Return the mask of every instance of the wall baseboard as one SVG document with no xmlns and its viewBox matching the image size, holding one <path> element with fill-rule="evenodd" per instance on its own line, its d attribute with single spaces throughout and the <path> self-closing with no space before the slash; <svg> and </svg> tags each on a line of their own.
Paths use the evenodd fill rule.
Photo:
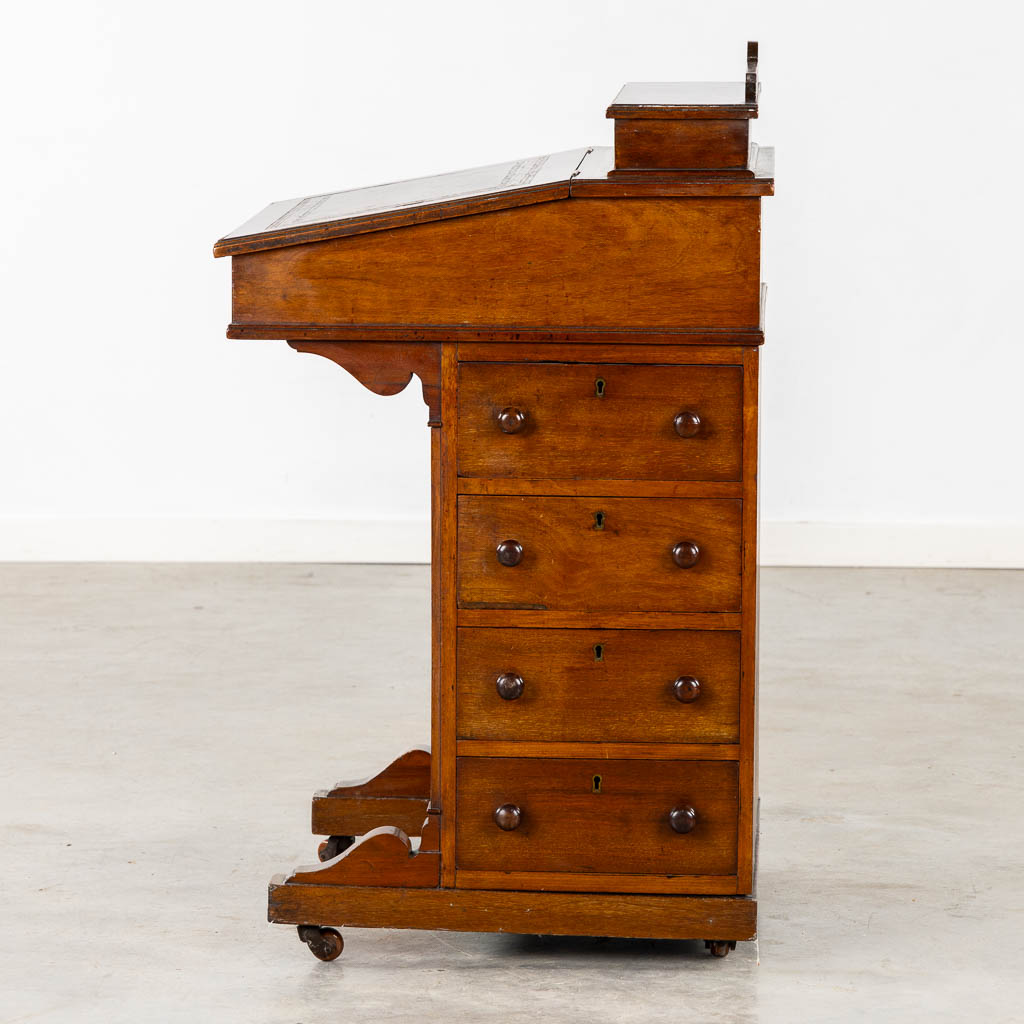
<svg viewBox="0 0 1024 1024">
<path fill-rule="evenodd" d="M 116 561 L 417 563 L 429 561 L 429 523 L 424 519 L 388 519 L 150 518 L 0 517 L 0 561 Z M 846 566 L 1024 568 L 1024 525 L 949 523 L 840 523 L 763 521 L 759 559 L 764 566 Z"/>
<path fill-rule="evenodd" d="M 0 518 L 0 561 L 304 562 L 381 563 L 427 563 L 430 557 L 430 528 L 426 519 L 185 518 L 113 518 Z"/>
<path fill-rule="evenodd" d="M 767 566 L 837 566 L 984 568 L 1024 568 L 1024 525 L 952 523 L 841 523 L 765 521 L 761 525 L 760 564 Z"/>
</svg>

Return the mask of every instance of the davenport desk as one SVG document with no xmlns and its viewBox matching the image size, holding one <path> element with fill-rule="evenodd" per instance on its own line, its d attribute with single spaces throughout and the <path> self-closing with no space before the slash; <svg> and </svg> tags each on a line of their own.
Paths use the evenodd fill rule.
<svg viewBox="0 0 1024 1024">
<path fill-rule="evenodd" d="M 468 171 L 274 204 L 216 244 L 215 255 L 232 257 L 233 339 L 278 339 L 337 363 L 378 395 L 398 394 L 416 376 L 429 412 L 432 472 L 432 658 L 430 747 L 407 753 L 370 780 L 320 792 L 313 799 L 313 834 L 321 835 L 320 864 L 277 877 L 270 884 L 269 919 L 294 925 L 316 956 L 329 961 L 342 951 L 341 935 L 330 925 L 702 939 L 716 956 L 755 935 L 758 354 L 763 340 L 759 198 L 773 193 L 772 153 L 748 139 L 758 100 L 756 44 L 750 44 L 745 82 L 627 84 L 606 112 L 614 121 L 614 148 L 585 148 Z"/>
</svg>

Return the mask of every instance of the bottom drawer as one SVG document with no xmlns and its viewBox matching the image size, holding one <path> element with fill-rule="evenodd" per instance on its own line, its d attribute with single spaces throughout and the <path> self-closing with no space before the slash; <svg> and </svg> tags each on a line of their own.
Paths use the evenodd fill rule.
<svg viewBox="0 0 1024 1024">
<path fill-rule="evenodd" d="M 459 870 L 488 871 L 714 875 L 734 875 L 737 864 L 738 766 L 729 761 L 638 760 L 458 757 L 457 763 L 456 863 Z"/>
</svg>

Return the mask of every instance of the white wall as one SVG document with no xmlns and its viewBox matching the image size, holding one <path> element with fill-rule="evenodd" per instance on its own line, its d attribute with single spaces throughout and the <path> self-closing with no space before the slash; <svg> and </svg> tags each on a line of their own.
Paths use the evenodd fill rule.
<svg viewBox="0 0 1024 1024">
<path fill-rule="evenodd" d="M 763 377 L 763 553 L 766 563 L 1024 565 L 1024 475 L 1020 470 L 1022 353 L 1019 40 L 1024 21 L 1010 4 L 689 2 L 349 3 L 314 0 L 178 3 L 171 7 L 112 1 L 21 5 L 6 14 L 4 152 L 5 227 L 0 244 L 5 329 L 0 354 L 0 558 L 408 559 L 426 556 L 428 485 L 426 412 L 414 387 L 394 399 L 377 398 L 329 363 L 272 342 L 227 342 L 229 261 L 211 259 L 211 242 L 273 199 L 380 182 L 588 144 L 611 143 L 604 108 L 625 80 L 738 78 L 747 37 L 761 40 L 762 112 L 754 137 L 777 146 L 777 196 L 765 202 L 765 277 L 770 287 Z"/>
</svg>

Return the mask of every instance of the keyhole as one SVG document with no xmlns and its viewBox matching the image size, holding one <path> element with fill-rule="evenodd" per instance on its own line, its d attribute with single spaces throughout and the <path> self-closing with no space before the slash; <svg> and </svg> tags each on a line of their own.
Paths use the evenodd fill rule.
<svg viewBox="0 0 1024 1024">
<path fill-rule="evenodd" d="M 594 530 L 603 530 L 605 525 L 605 514 L 602 510 L 594 513 Z"/>
<path fill-rule="evenodd" d="M 606 381 L 602 378 L 597 378 L 595 382 L 595 392 L 597 397 L 603 397 L 605 393 Z"/>
<path fill-rule="evenodd" d="M 603 661 L 604 648 L 602 644 L 597 644 L 593 646 L 594 656 L 594 660 L 597 662 Z"/>
<path fill-rule="evenodd" d="M 592 793 L 601 793 L 602 779 L 601 775 L 595 774 L 592 780 Z"/>
</svg>

